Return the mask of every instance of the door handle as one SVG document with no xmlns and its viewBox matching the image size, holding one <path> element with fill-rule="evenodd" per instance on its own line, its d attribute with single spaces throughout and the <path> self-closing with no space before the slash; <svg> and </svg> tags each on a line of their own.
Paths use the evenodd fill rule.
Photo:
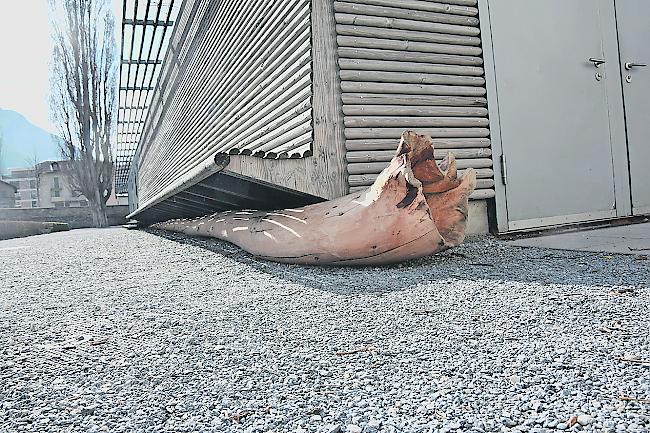
<svg viewBox="0 0 650 433">
<path fill-rule="evenodd" d="M 596 68 L 600 67 L 601 65 L 606 63 L 607 62 L 603 59 L 593 58 L 589 58 L 588 61 L 592 63 Z"/>
<path fill-rule="evenodd" d="M 647 65 L 648 64 L 630 62 L 626 62 L 624 65 L 626 70 L 630 70 L 635 67 L 646 67 Z"/>
</svg>

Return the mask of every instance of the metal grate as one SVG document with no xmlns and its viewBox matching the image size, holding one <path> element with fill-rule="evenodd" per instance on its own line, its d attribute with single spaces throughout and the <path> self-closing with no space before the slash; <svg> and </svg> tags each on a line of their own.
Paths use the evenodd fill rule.
<svg viewBox="0 0 650 433">
<path fill-rule="evenodd" d="M 121 53 L 117 139 L 117 148 L 115 154 L 115 193 L 124 193 L 127 189 L 128 174 L 133 157 L 138 144 L 157 82 L 172 33 L 172 29 L 178 12 L 180 1 L 176 0 L 123 0 L 123 17 L 121 29 Z"/>
</svg>

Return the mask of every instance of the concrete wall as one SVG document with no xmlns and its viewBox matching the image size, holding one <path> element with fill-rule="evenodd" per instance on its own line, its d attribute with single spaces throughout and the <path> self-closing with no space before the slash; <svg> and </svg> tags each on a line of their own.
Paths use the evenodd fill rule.
<svg viewBox="0 0 650 433">
<path fill-rule="evenodd" d="M 15 208 L 16 204 L 15 198 L 13 193 L 12 191 L 11 196 L 5 195 L 3 195 L 0 191 L 0 208 Z"/>
<path fill-rule="evenodd" d="M 475 235 L 483 235 L 489 233 L 487 202 L 486 200 L 470 200 L 469 204 L 466 231 L 467 236 Z"/>
<path fill-rule="evenodd" d="M 81 208 L 44 208 L 22 209 L 17 208 L 13 209 L 0 209 L 0 220 L 19 221 L 36 221 L 59 222 L 67 223 L 71 229 L 79 228 L 92 227 L 92 218 L 89 207 Z M 118 225 L 126 223 L 125 217 L 128 213 L 128 206 L 110 206 L 107 208 L 109 223 L 111 225 Z"/>
<path fill-rule="evenodd" d="M 16 189 L 9 184 L 4 182 L 0 182 L 0 208 L 14 208 L 16 204 L 15 201 L 15 197 Z"/>
<path fill-rule="evenodd" d="M 0 240 L 3 240 L 49 233 L 60 231 L 66 231 L 70 229 L 68 224 L 55 222 L 44 222 L 22 221 L 0 221 Z"/>
</svg>

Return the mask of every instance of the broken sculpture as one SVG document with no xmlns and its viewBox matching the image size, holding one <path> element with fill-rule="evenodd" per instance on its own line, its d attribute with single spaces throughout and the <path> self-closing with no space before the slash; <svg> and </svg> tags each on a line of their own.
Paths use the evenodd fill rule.
<svg viewBox="0 0 650 433">
<path fill-rule="evenodd" d="M 439 164 L 435 161 L 431 138 L 408 131 L 402 134 L 401 141 L 393 159 L 368 189 L 331 200 L 299 208 L 273 211 L 228 211 L 190 219 L 176 219 L 156 224 L 152 227 L 193 235 L 213 237 L 231 242 L 257 257 L 278 262 L 315 265 L 379 265 L 399 262 L 433 254 L 458 245 L 464 240 L 468 209 L 468 198 L 475 188 L 476 176 L 473 169 L 468 169 L 458 178 L 455 158 L 450 152 Z"/>
</svg>

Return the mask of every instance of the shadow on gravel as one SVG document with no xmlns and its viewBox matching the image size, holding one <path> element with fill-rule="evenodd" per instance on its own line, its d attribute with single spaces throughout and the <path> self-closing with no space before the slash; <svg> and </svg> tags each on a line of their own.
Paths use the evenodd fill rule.
<svg viewBox="0 0 650 433">
<path fill-rule="evenodd" d="M 431 256 L 395 265 L 376 267 L 325 267 L 290 265 L 271 262 L 258 259 L 234 245 L 214 238 L 194 237 L 162 230 L 147 228 L 142 231 L 182 244 L 199 247 L 227 257 L 267 274 L 301 285 L 337 293 L 395 291 L 435 282 L 443 282 L 452 280 L 533 283 L 538 284 L 594 286 L 604 287 L 623 286 L 632 286 L 636 288 L 647 288 L 650 282 L 650 261 L 641 261 L 632 256 L 521 247 L 512 246 L 490 236 L 475 237 L 456 248 Z"/>
</svg>

